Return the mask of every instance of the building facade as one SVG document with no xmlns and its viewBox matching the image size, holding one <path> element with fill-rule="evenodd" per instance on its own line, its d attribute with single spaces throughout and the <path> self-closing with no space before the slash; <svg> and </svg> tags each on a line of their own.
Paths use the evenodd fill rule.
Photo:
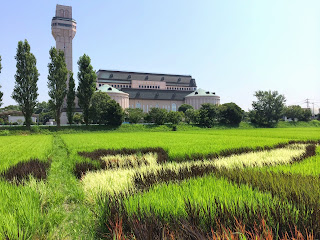
<svg viewBox="0 0 320 240">
<path fill-rule="evenodd" d="M 186 103 L 192 105 L 195 109 L 199 109 L 202 103 L 209 103 L 220 104 L 220 97 L 215 95 L 215 93 L 202 90 L 202 89 L 197 90 L 196 80 L 189 75 L 162 74 L 138 72 L 104 70 L 99 70 L 97 73 L 97 89 L 99 89 L 105 85 L 117 89 L 122 92 L 129 94 L 129 108 L 141 108 L 144 112 L 148 112 L 153 107 L 165 109 L 169 111 L 177 111 L 180 105 Z"/>
<path fill-rule="evenodd" d="M 185 103 L 189 104 L 196 109 L 200 108 L 201 104 L 206 103 L 220 104 L 220 97 L 213 92 L 205 91 L 201 89 L 197 89 L 197 85 L 195 79 L 190 75 L 163 74 L 139 72 L 100 70 L 97 73 L 96 89 L 100 91 L 107 92 L 111 98 L 118 102 L 123 109 L 130 108 L 140 108 L 145 112 L 149 112 L 151 108 L 162 108 L 171 111 L 177 111 L 180 106 Z M 73 71 L 72 60 L 72 41 L 76 33 L 76 22 L 72 17 L 72 6 L 57 5 L 55 16 L 52 20 L 51 26 L 52 30 L 52 34 L 56 42 L 56 48 L 64 51 L 68 71 Z M 67 124 L 66 105 L 66 100 L 63 105 L 62 113 L 60 118 L 61 124 Z M 76 98 L 76 111 L 81 112 L 78 106 Z"/>
</svg>

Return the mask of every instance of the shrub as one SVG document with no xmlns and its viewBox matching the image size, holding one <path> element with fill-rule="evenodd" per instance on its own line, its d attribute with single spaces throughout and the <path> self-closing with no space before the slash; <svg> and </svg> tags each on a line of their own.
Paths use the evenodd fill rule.
<svg viewBox="0 0 320 240">
<path fill-rule="evenodd" d="M 128 108 L 130 109 L 126 109 L 127 117 L 129 122 L 132 123 L 138 123 L 142 118 L 143 120 L 144 115 L 143 110 L 139 108 Z"/>
<path fill-rule="evenodd" d="M 170 111 L 167 116 L 167 122 L 171 123 L 175 125 L 180 123 L 182 120 L 183 116 L 183 112 L 176 112 Z"/>
<path fill-rule="evenodd" d="M 192 106 L 188 104 L 182 104 L 178 109 L 179 112 L 183 112 L 184 113 L 189 109 L 194 109 L 193 106 Z"/>
<path fill-rule="evenodd" d="M 211 128 L 214 124 L 217 117 L 217 113 L 218 113 L 216 105 L 208 103 L 205 103 L 204 105 L 203 103 L 199 111 L 199 124 L 206 127 Z"/>
<path fill-rule="evenodd" d="M 151 108 L 151 109 L 148 115 L 149 115 L 150 118 L 152 122 L 153 122 L 157 125 L 162 125 L 166 122 L 167 118 L 167 114 L 168 114 L 166 110 L 165 109 L 155 108 Z"/>
<path fill-rule="evenodd" d="M 241 122 L 243 114 L 243 110 L 236 104 L 231 102 L 232 103 L 227 103 L 223 104 L 218 107 L 219 115 L 219 119 L 220 123 L 226 124 L 230 124 L 237 125 Z"/>
<path fill-rule="evenodd" d="M 199 122 L 199 111 L 197 110 L 192 109 L 188 109 L 187 111 L 186 109 L 185 116 L 185 122 L 189 123 L 187 124 L 193 123 L 198 124 Z"/>
</svg>

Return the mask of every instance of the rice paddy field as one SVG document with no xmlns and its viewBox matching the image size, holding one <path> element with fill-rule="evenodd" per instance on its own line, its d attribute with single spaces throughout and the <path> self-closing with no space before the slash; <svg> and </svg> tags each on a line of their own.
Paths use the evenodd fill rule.
<svg viewBox="0 0 320 240">
<path fill-rule="evenodd" d="M 148 132 L 144 131 L 126 132 L 115 131 L 45 135 L 11 136 L 0 136 L 0 239 L 320 239 L 320 127 L 310 128 L 236 129 L 202 129 L 171 132 Z"/>
</svg>

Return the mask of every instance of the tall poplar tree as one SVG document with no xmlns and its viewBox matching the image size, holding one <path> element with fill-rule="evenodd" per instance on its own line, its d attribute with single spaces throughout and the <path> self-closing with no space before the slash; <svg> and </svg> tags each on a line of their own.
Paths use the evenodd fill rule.
<svg viewBox="0 0 320 240">
<path fill-rule="evenodd" d="M 69 75 L 69 80 L 67 96 L 67 115 L 68 121 L 70 125 L 73 123 L 73 116 L 75 104 L 75 83 L 73 78 L 73 74 L 70 70 Z"/>
<path fill-rule="evenodd" d="M 3 103 L 2 102 L 3 92 L 0 91 L 0 107 L 1 107 Z M 1 74 L 2 64 L 1 66 L 1 61 L 2 59 L 0 55 L 0 72 Z M 0 87 L 1 89 L 1 84 Z"/>
<path fill-rule="evenodd" d="M 94 92 L 95 92 L 96 88 L 96 79 L 97 77 L 95 72 L 91 64 L 91 60 L 90 57 L 85 54 L 84 55 L 80 57 L 77 63 L 79 68 L 78 77 L 79 84 L 78 87 L 77 96 L 79 101 L 79 105 L 81 109 L 82 108 L 84 120 L 87 126 L 89 123 L 89 115 L 90 101 Z"/>
<path fill-rule="evenodd" d="M 60 119 L 62 107 L 65 98 L 67 93 L 67 83 L 68 72 L 65 61 L 64 52 L 60 50 L 58 50 L 54 47 L 52 47 L 49 52 L 51 61 L 48 65 L 49 71 L 48 80 L 49 96 L 51 99 L 49 100 L 50 108 L 54 111 L 57 124 L 58 127 L 60 127 Z"/>
<path fill-rule="evenodd" d="M 37 81 L 38 83 L 39 74 L 36 65 L 36 59 L 34 55 L 30 51 L 30 46 L 27 40 L 23 41 L 25 42 L 19 41 L 18 43 L 17 52 L 15 58 L 17 62 L 16 66 L 17 70 L 15 76 L 15 84 L 14 89 L 12 94 L 12 98 L 18 103 L 25 118 L 25 123 L 28 129 L 30 129 L 31 123 L 31 117 L 34 111 L 37 102 L 38 92 Z"/>
</svg>

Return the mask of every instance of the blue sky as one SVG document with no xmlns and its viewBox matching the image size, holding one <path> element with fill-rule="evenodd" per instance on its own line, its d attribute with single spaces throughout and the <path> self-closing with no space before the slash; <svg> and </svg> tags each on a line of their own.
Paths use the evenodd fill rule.
<svg viewBox="0 0 320 240">
<path fill-rule="evenodd" d="M 245 110 L 249 109 L 254 98 L 253 93 L 258 90 L 276 90 L 287 97 L 287 105 L 298 104 L 305 107 L 304 100 L 308 98 L 320 108 L 320 0 L 242 0 L 202 0 L 198 1 L 180 0 L 145 1 L 119 0 L 97 0 L 93 1 L 75 0 L 37 0 L 14 0 L 1 3 L 0 24 L 1 22 L 0 52 L 3 68 L 0 77 L 0 84 L 4 93 L 4 106 L 16 103 L 11 98 L 14 83 L 16 46 L 19 40 L 27 39 L 31 46 L 31 50 L 37 59 L 37 66 L 40 73 L 39 83 L 39 101 L 48 100 L 47 79 L 50 47 L 56 45 L 51 33 L 51 20 L 55 13 L 56 4 L 69 5 L 73 7 L 73 17 L 77 22 L 77 33 L 73 41 L 73 71 L 77 72 L 77 60 L 85 53 L 90 56 L 95 70 L 103 69 L 152 72 L 160 73 L 189 74 L 196 79 L 198 87 L 215 92 L 221 97 L 221 103 L 234 102 Z"/>
</svg>

